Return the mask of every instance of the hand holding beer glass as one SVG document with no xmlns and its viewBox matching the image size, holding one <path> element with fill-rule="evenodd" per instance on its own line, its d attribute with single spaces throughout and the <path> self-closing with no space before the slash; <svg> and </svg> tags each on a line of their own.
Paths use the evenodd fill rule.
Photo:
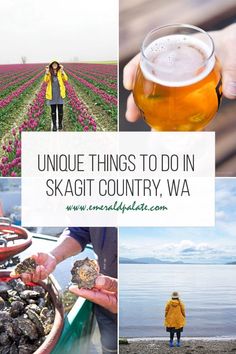
<svg viewBox="0 0 236 354">
<path fill-rule="evenodd" d="M 204 31 L 197 27 L 183 24 L 164 26 L 153 30 L 146 37 L 143 43 L 142 47 L 140 64 L 137 70 L 133 92 L 135 102 L 139 108 L 147 124 L 157 131 L 195 131 L 202 130 L 214 117 L 219 107 L 222 93 L 221 80 L 220 65 L 214 53 L 214 44 L 212 38 Z"/>
</svg>

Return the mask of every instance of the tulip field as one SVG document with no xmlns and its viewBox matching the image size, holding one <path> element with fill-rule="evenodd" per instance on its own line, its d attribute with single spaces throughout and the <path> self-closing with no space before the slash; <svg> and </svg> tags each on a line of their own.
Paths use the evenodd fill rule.
<svg viewBox="0 0 236 354">
<path fill-rule="evenodd" d="M 50 108 L 47 104 L 45 96 L 47 84 L 43 82 L 45 64 L 18 64 L 16 65 L 0 65 L 0 172 L 0 176 L 10 176 L 15 177 L 21 175 L 21 132 L 26 131 L 51 131 L 51 121 Z M 64 103 L 63 131 L 115 131 L 117 128 L 117 65 L 111 64 L 69 63 L 64 64 L 64 69 L 68 76 L 68 80 L 65 84 L 67 93 Z"/>
</svg>

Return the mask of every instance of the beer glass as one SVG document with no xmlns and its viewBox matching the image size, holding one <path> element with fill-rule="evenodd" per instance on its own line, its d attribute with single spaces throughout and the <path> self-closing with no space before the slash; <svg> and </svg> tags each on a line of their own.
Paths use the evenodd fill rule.
<svg viewBox="0 0 236 354">
<path fill-rule="evenodd" d="M 181 24 L 174 24 L 157 28 L 148 33 L 142 45 L 140 64 L 137 70 L 133 93 L 135 101 L 148 125 L 158 131 L 195 131 L 202 130 L 214 117 L 219 107 L 222 94 L 222 87 L 221 80 L 220 65 L 214 53 L 214 44 L 212 39 L 208 33 L 197 27 L 191 25 Z"/>
</svg>

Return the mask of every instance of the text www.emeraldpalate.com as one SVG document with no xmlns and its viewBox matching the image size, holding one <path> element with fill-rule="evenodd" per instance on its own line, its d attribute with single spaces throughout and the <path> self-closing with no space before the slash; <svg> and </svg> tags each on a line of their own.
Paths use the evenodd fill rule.
<svg viewBox="0 0 236 354">
<path fill-rule="evenodd" d="M 119 212 L 123 213 L 133 211 L 151 211 L 155 212 L 160 211 L 165 211 L 169 208 L 164 205 L 149 205 L 145 203 L 137 203 L 135 200 L 133 203 L 127 204 L 121 201 L 116 201 L 112 204 L 102 204 L 98 205 L 92 204 L 86 205 L 88 204 L 68 205 L 66 206 L 66 210 L 70 212 L 71 211 L 79 211 L 83 212 L 90 211 L 112 211 Z"/>
</svg>

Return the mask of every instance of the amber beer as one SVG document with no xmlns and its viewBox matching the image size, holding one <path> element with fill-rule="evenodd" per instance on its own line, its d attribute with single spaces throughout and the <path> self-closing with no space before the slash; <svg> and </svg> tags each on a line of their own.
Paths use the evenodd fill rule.
<svg viewBox="0 0 236 354">
<path fill-rule="evenodd" d="M 220 66 L 214 54 L 214 45 L 210 36 L 202 30 L 194 26 L 186 25 L 169 25 L 154 30 L 148 34 L 144 41 L 142 48 L 140 64 L 137 71 L 133 94 L 136 103 L 143 115 L 145 120 L 154 130 L 161 131 L 193 131 L 202 130 L 214 117 L 219 107 L 222 93 Z"/>
</svg>

